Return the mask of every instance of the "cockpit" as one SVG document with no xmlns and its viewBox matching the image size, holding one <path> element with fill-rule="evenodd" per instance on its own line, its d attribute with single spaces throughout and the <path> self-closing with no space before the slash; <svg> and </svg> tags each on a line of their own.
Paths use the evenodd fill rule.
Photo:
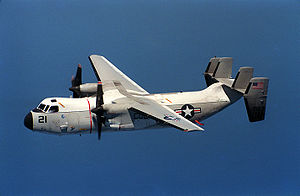
<svg viewBox="0 0 300 196">
<path fill-rule="evenodd" d="M 59 110 L 59 106 L 55 104 L 57 103 L 56 99 L 52 99 L 51 102 L 51 104 L 47 104 L 41 103 L 38 105 L 39 106 L 35 108 L 31 111 L 36 112 L 52 113 L 58 112 Z"/>
</svg>

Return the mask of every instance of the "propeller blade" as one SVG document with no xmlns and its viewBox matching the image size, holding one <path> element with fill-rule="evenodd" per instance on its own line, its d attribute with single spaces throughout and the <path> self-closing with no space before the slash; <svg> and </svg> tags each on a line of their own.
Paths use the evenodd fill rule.
<svg viewBox="0 0 300 196">
<path fill-rule="evenodd" d="M 82 67 L 79 63 L 77 69 L 76 73 L 76 77 L 72 76 L 72 80 L 71 81 L 72 87 L 68 89 L 71 90 L 73 93 L 73 98 L 79 98 L 80 96 L 80 92 L 79 87 L 82 83 Z"/>
<path fill-rule="evenodd" d="M 97 90 L 96 103 L 96 107 L 90 111 L 92 111 L 92 112 L 103 117 L 104 111 L 102 105 L 104 104 L 103 95 L 102 82 L 99 81 L 98 83 Z"/>
<path fill-rule="evenodd" d="M 97 117 L 98 125 L 98 140 L 102 139 L 101 138 L 102 128 L 102 117 Z"/>
<path fill-rule="evenodd" d="M 103 97 L 104 92 L 103 94 L 102 82 L 100 81 L 98 81 L 97 92 L 96 103 L 96 107 L 99 107 L 103 105 L 104 104 Z"/>
<path fill-rule="evenodd" d="M 92 109 L 91 112 L 95 113 L 97 115 L 98 131 L 98 135 L 100 131 L 101 133 L 102 125 L 103 124 L 105 123 L 104 111 L 101 106 L 100 107 Z M 91 133 L 92 133 L 91 129 L 90 132 Z"/>
<path fill-rule="evenodd" d="M 103 106 L 104 102 L 103 97 L 104 92 L 103 94 L 102 82 L 100 81 L 98 81 L 97 91 L 96 104 L 96 108 L 92 109 L 92 112 L 96 114 L 97 115 L 98 129 L 98 140 L 100 140 L 102 131 L 102 124 L 106 123 L 105 122 L 104 111 Z"/>
<path fill-rule="evenodd" d="M 81 85 L 82 83 L 82 68 L 81 64 L 78 64 L 76 75 L 74 79 L 74 86 L 72 83 L 72 87 Z"/>
<path fill-rule="evenodd" d="M 75 86 L 74 81 L 75 83 L 75 78 L 73 74 L 72 76 L 71 83 L 72 87 Z"/>
</svg>

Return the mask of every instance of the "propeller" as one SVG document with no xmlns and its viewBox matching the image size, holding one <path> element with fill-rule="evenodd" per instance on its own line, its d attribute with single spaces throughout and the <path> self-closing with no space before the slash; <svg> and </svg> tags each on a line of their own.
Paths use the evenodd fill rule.
<svg viewBox="0 0 300 196">
<path fill-rule="evenodd" d="M 96 108 L 92 109 L 91 111 L 97 115 L 98 131 L 98 140 L 100 140 L 101 136 L 102 128 L 102 124 L 106 123 L 105 122 L 105 119 L 104 114 L 105 110 L 103 108 L 104 101 L 103 100 L 103 94 L 102 82 L 100 81 L 98 81 L 97 90 L 96 104 Z"/>
<path fill-rule="evenodd" d="M 72 87 L 68 89 L 73 92 L 73 98 L 79 98 L 80 96 L 80 87 L 79 87 L 82 83 L 82 67 L 79 63 L 78 65 L 76 74 L 75 78 L 73 75 L 72 77 L 72 81 L 71 79 Z"/>
</svg>

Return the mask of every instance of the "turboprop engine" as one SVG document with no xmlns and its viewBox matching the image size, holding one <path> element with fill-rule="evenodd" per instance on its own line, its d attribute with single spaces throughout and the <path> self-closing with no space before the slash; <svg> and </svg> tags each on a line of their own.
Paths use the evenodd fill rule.
<svg viewBox="0 0 300 196">
<path fill-rule="evenodd" d="M 72 82 L 71 80 L 72 85 L 73 86 L 68 89 L 73 92 L 73 98 L 78 98 L 91 96 L 95 94 L 96 94 L 97 90 L 97 83 L 86 83 L 82 84 L 82 66 L 79 64 L 77 69 L 76 76 L 72 76 Z"/>
<path fill-rule="evenodd" d="M 84 95 L 84 97 L 89 96 L 96 94 L 97 90 L 97 83 L 85 83 L 83 84 L 82 84 L 78 86 L 75 86 L 68 89 L 72 91 L 72 92 L 76 92 L 79 96 L 79 97 L 83 97 Z"/>
</svg>

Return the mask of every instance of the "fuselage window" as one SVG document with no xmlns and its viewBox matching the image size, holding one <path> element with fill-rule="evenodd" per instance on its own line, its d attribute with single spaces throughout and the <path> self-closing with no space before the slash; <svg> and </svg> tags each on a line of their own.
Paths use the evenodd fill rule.
<svg viewBox="0 0 300 196">
<path fill-rule="evenodd" d="M 59 111 L 59 107 L 57 106 L 51 106 L 48 112 L 50 113 L 57 112 Z"/>
<path fill-rule="evenodd" d="M 38 109 L 43 110 L 45 108 L 45 104 L 40 104 L 38 107 Z"/>
<path fill-rule="evenodd" d="M 48 112 L 47 111 L 49 107 L 49 106 L 48 104 L 44 110 L 44 112 Z"/>
</svg>

